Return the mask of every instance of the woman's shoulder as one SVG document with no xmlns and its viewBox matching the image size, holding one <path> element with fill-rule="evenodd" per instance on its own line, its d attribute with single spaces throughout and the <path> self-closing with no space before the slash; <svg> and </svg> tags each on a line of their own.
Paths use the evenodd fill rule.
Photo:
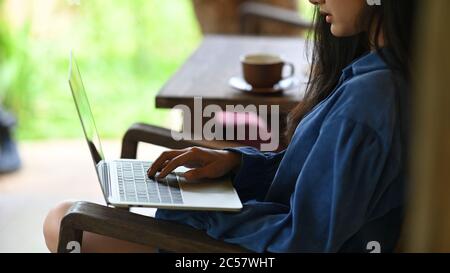
<svg viewBox="0 0 450 273">
<path fill-rule="evenodd" d="M 399 106 L 400 96 L 407 95 L 408 86 L 404 78 L 388 69 L 381 69 L 373 71 L 368 71 L 362 74 L 356 75 L 341 85 L 337 91 L 337 98 L 329 114 L 329 118 L 338 117 L 343 118 L 347 118 L 366 125 L 378 132 L 393 128 L 398 120 Z"/>
<path fill-rule="evenodd" d="M 406 88 L 407 84 L 406 80 L 401 73 L 392 71 L 392 70 L 386 67 L 386 68 L 368 71 L 361 73 L 356 74 L 352 77 L 342 84 L 342 87 L 356 93 L 347 92 L 348 95 L 358 95 L 358 94 L 367 96 L 368 95 L 375 97 L 386 96 L 392 96 L 392 95 L 396 89 Z"/>
</svg>

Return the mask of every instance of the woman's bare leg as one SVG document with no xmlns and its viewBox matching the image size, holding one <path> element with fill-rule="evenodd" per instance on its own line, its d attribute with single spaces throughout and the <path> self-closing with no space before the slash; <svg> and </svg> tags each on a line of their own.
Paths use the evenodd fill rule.
<svg viewBox="0 0 450 273">
<path fill-rule="evenodd" d="M 91 233 L 87 232 L 84 232 L 83 237 L 82 252 L 87 253 L 151 253 L 157 251 L 153 247 L 136 244 Z M 60 204 L 49 212 L 45 220 L 43 230 L 44 228 L 44 236 L 48 248 L 51 252 L 56 253 L 59 236 L 60 222 L 68 210 L 73 204 L 75 202 L 67 201 Z"/>
</svg>

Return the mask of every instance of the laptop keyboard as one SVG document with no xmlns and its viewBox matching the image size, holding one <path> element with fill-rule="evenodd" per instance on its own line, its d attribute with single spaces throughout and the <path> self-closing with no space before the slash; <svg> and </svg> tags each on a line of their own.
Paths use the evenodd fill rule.
<svg viewBox="0 0 450 273">
<path fill-rule="evenodd" d="M 156 203 L 165 204 L 183 204 L 183 199 L 179 185 L 177 174 L 169 174 L 166 178 L 159 180 L 155 180 L 148 178 L 147 171 L 150 166 L 149 163 L 139 162 L 116 161 L 117 167 L 118 181 L 120 198 L 122 202 Z"/>
</svg>

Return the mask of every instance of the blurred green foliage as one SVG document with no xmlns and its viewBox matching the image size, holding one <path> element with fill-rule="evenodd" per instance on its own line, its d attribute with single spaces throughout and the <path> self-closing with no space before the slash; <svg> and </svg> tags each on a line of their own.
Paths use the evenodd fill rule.
<svg viewBox="0 0 450 273">
<path fill-rule="evenodd" d="M 167 127 L 171 121 L 168 110 L 155 109 L 154 98 L 159 89 L 179 67 L 196 47 L 202 38 L 190 0 L 70 0 L 58 1 L 38 0 L 26 0 L 27 5 L 20 10 L 34 9 L 19 26 L 13 26 L 0 15 L 0 104 L 12 111 L 19 119 L 18 136 L 20 140 L 58 138 L 80 138 L 81 129 L 70 93 L 67 80 L 69 50 L 73 49 L 77 58 L 100 134 L 103 138 L 119 138 L 130 124 L 137 122 L 143 122 Z M 306 0 L 299 0 L 301 9 L 307 17 L 311 17 L 313 8 Z M 46 14 L 46 2 L 53 2 L 53 7 L 47 18 L 36 18 L 35 14 L 40 12 Z M 0 0 L 0 8 L 5 1 Z M 80 5 L 72 4 L 79 1 Z"/>
<path fill-rule="evenodd" d="M 167 111 L 154 109 L 154 98 L 158 90 L 177 69 L 195 48 L 202 38 L 189 0 L 123 0 L 113 1 L 107 0 L 85 1 L 81 0 L 79 5 L 70 5 L 70 1 L 59 1 L 53 12 L 55 18 L 49 18 L 48 29 L 35 33 L 34 27 L 37 23 L 31 15 L 21 27 L 13 28 L 4 21 L 0 21 L 0 99 L 7 108 L 13 111 L 19 119 L 18 135 L 19 139 L 72 138 L 81 136 L 81 130 L 67 82 L 68 59 L 71 48 L 76 55 L 101 136 L 108 138 L 119 138 L 130 124 L 140 121 L 163 126 L 168 126 L 170 119 Z"/>
<path fill-rule="evenodd" d="M 29 31 L 29 24 L 25 23 L 22 27 L 14 32 L 9 26 L 2 16 L 0 19 L 0 105 L 3 104 L 8 108 L 14 110 L 15 113 L 20 116 L 27 116 L 33 113 L 30 111 L 32 107 L 32 96 L 28 76 L 32 67 L 27 52 L 27 47 L 28 41 L 27 34 Z M 0 1 L 0 5 L 4 2 Z"/>
<path fill-rule="evenodd" d="M 299 5 L 300 15 L 307 19 L 312 20 L 314 16 L 314 12 L 315 6 L 310 3 L 309 0 L 300 0 L 298 1 Z"/>
</svg>

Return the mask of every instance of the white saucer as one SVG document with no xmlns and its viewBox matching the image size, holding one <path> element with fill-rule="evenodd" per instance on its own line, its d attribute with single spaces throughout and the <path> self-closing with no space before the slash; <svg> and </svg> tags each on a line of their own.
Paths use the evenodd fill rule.
<svg viewBox="0 0 450 273">
<path fill-rule="evenodd" d="M 236 89 L 241 91 L 246 92 L 257 94 L 275 94 L 282 93 L 283 91 L 291 89 L 295 87 L 299 86 L 300 80 L 294 77 L 288 78 L 282 80 L 271 88 L 254 88 L 241 77 L 232 77 L 229 81 L 230 86 Z"/>
</svg>

